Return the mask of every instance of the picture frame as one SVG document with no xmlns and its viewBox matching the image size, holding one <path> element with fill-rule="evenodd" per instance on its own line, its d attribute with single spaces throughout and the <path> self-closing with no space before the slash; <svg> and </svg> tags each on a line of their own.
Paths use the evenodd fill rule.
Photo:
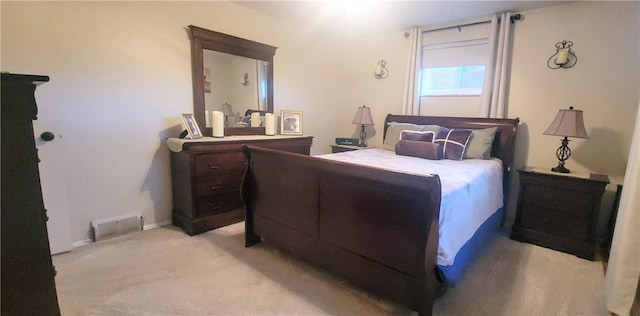
<svg viewBox="0 0 640 316">
<path fill-rule="evenodd" d="M 203 135 L 193 115 L 194 114 L 181 114 L 183 125 L 185 128 L 187 132 L 188 138 L 192 139 L 196 139 L 204 137 L 203 136 Z"/>
<path fill-rule="evenodd" d="M 302 121 L 303 116 L 302 111 L 281 110 L 280 115 L 280 133 L 283 135 L 302 135 L 303 127 L 303 119 Z"/>
</svg>

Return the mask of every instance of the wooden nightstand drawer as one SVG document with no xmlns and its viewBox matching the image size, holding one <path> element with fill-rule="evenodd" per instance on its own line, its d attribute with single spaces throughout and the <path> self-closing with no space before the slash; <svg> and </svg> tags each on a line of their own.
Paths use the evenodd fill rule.
<svg viewBox="0 0 640 316">
<path fill-rule="evenodd" d="M 524 189 L 522 193 L 522 201 L 525 205 L 544 209 L 557 214 L 563 214 L 566 216 L 574 218 L 586 218 L 589 213 L 583 211 L 593 205 L 592 194 L 576 191 L 566 188 L 558 188 L 535 184 L 529 184 Z M 558 194 L 558 190 L 561 190 L 562 194 Z"/>
<path fill-rule="evenodd" d="M 527 167 L 519 171 L 520 183 L 515 223 L 512 229 L 511 238 L 574 254 L 580 257 L 593 260 L 595 248 L 597 219 L 600 209 L 600 201 L 606 185 L 609 181 L 607 176 L 591 174 L 579 175 L 554 174 Z"/>
<path fill-rule="evenodd" d="M 567 212 L 556 212 L 552 210 L 535 206 L 526 206 L 522 211 L 520 222 L 521 227 L 538 231 L 544 233 L 584 241 L 588 241 L 590 225 L 589 219 L 584 216 L 576 217 Z"/>
<path fill-rule="evenodd" d="M 359 150 L 373 148 L 371 147 L 362 147 L 358 146 L 342 145 L 331 145 L 332 153 L 348 152 L 349 151 Z"/>
</svg>

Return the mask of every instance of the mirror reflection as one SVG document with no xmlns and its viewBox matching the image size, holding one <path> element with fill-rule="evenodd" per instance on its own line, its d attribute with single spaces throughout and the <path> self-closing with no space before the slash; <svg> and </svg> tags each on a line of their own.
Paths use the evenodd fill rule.
<svg viewBox="0 0 640 316">
<path fill-rule="evenodd" d="M 211 111 L 222 111 L 225 116 L 225 125 L 229 127 L 239 127 L 246 126 L 246 121 L 241 118 L 246 115 L 248 110 L 267 111 L 267 85 L 268 61 L 260 60 L 204 49 L 203 53 L 204 95 L 207 127 L 211 127 Z"/>
<path fill-rule="evenodd" d="M 265 129 L 262 125 L 246 124 L 247 120 L 241 119 L 249 113 L 260 116 L 273 111 L 273 60 L 277 47 L 201 28 L 193 25 L 189 25 L 191 36 L 192 70 L 194 111 L 194 117 L 200 126 L 206 126 L 203 131 L 207 137 L 213 134 L 211 126 L 213 111 L 222 111 L 225 115 L 226 126 L 224 130 L 224 135 L 250 135 L 265 134 Z M 255 119 L 254 124 L 261 119 Z"/>
</svg>

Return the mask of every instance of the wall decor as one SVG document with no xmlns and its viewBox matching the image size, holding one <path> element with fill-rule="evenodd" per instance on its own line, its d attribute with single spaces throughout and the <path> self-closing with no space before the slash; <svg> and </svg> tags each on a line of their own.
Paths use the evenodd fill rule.
<svg viewBox="0 0 640 316">
<path fill-rule="evenodd" d="M 377 64 L 376 68 L 374 72 L 374 77 L 377 79 L 386 79 L 388 75 L 388 71 L 386 68 L 386 60 L 382 59 L 378 61 Z"/>
<path fill-rule="evenodd" d="M 300 111 L 283 110 L 280 112 L 281 122 L 281 135 L 302 135 L 302 112 Z"/>
<path fill-rule="evenodd" d="M 211 76 L 210 69 L 208 68 L 203 68 L 204 76 L 204 92 L 207 93 L 211 93 Z"/>
<path fill-rule="evenodd" d="M 564 40 L 560 42 L 555 43 L 556 53 L 551 56 L 547 61 L 547 65 L 550 69 L 569 68 L 573 67 L 577 62 L 577 57 L 571 49 L 573 42 Z"/>
</svg>

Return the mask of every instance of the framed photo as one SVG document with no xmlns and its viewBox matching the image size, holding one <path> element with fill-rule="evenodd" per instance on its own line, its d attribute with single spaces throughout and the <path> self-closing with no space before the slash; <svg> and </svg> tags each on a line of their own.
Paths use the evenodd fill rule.
<svg viewBox="0 0 640 316">
<path fill-rule="evenodd" d="M 183 123 L 184 126 L 187 131 L 189 139 L 193 139 L 202 138 L 203 136 L 199 127 L 195 119 L 192 114 L 181 114 L 182 119 Z"/>
<path fill-rule="evenodd" d="M 302 135 L 302 112 L 298 111 L 282 110 L 280 113 L 281 122 L 280 127 L 281 125 L 281 131 L 280 131 L 282 135 Z"/>
</svg>

